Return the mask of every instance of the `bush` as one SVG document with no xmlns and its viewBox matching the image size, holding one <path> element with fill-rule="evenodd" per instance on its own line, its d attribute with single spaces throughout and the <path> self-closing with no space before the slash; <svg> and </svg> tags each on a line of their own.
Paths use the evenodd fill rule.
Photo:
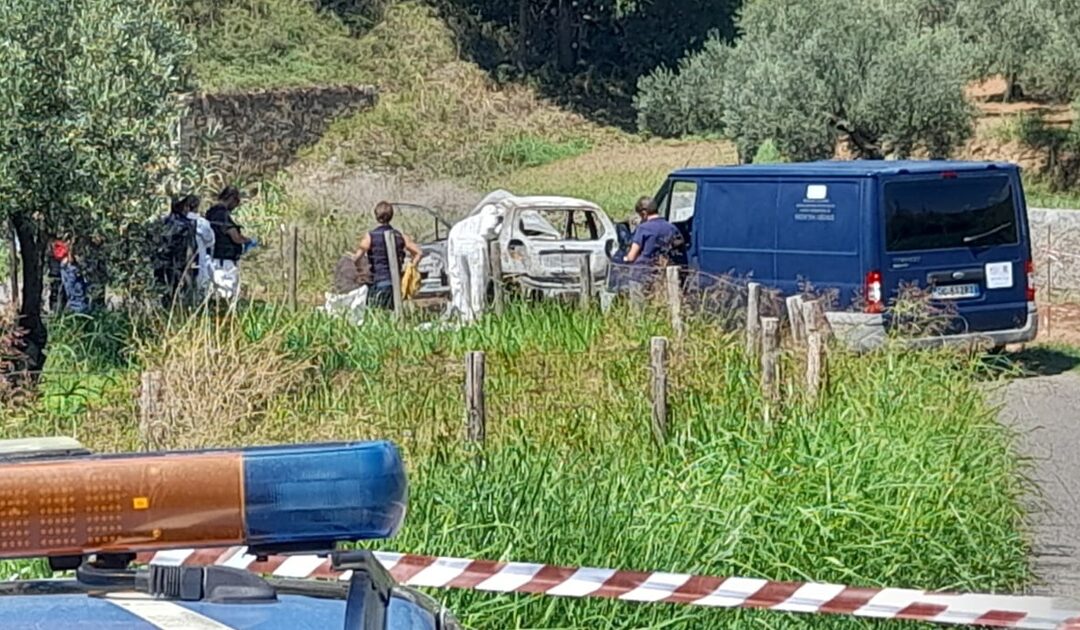
<svg viewBox="0 0 1080 630">
<path fill-rule="evenodd" d="M 707 42 L 701 52 L 681 59 L 677 72 L 663 66 L 640 79 L 634 105 L 638 113 L 638 126 L 641 131 L 659 136 L 672 137 L 695 134 L 708 134 L 722 131 L 724 110 L 723 90 L 730 47 L 719 40 L 713 39 Z"/>
<path fill-rule="evenodd" d="M 768 139 L 758 147 L 753 160 L 753 164 L 765 164 L 785 162 L 788 161 L 780 152 L 775 143 L 772 139 Z"/>
<path fill-rule="evenodd" d="M 680 63 L 677 73 L 663 68 L 640 82 L 637 104 L 641 129 L 663 135 L 722 133 L 735 140 L 744 160 L 753 156 L 759 145 L 771 138 L 782 154 L 797 160 L 832 157 L 838 140 L 847 141 L 859 157 L 907 156 L 922 148 L 935 155 L 947 153 L 971 134 L 973 114 L 964 97 L 965 45 L 951 29 L 919 27 L 905 7 L 864 0 L 853 3 L 837 0 L 814 3 L 793 3 L 782 0 L 762 0 L 747 5 L 738 23 L 744 35 L 730 48 L 716 39 Z"/>
</svg>

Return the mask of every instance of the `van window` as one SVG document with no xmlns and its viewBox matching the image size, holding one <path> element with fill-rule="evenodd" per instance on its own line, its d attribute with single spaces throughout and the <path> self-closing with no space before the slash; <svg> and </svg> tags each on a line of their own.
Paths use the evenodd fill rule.
<svg viewBox="0 0 1080 630">
<path fill-rule="evenodd" d="M 666 214 L 669 222 L 676 223 L 688 221 L 693 218 L 696 201 L 697 187 L 696 182 L 682 181 L 675 181 L 668 199 L 669 207 Z"/>
<path fill-rule="evenodd" d="M 897 252 L 1017 244 L 1019 236 L 1013 190 L 1009 177 L 986 177 L 901 181 L 888 183 L 884 186 L 884 196 L 886 220 L 886 247 L 888 252 Z"/>
<path fill-rule="evenodd" d="M 686 222 L 693 218 L 697 194 L 697 183 L 692 181 L 673 181 L 664 187 L 657 202 L 659 214 L 670 222 L 675 223 Z"/>
</svg>

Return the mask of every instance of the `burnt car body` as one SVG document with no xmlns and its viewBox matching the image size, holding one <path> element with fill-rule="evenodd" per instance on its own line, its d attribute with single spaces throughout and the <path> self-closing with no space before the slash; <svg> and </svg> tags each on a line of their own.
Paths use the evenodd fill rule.
<svg viewBox="0 0 1080 630">
<path fill-rule="evenodd" d="M 503 280 L 546 295 L 575 292 L 579 290 L 582 257 L 588 257 L 595 286 L 604 286 L 612 256 L 616 256 L 625 238 L 601 207 L 591 202 L 570 197 L 552 196 L 511 196 L 497 202 L 504 216 L 498 239 Z M 420 295 L 424 297 L 449 294 L 449 284 L 446 272 L 446 236 L 419 244 L 425 255 L 419 266 L 422 280 Z M 443 228 L 448 236 L 450 224 L 433 210 L 425 209 Z"/>
</svg>

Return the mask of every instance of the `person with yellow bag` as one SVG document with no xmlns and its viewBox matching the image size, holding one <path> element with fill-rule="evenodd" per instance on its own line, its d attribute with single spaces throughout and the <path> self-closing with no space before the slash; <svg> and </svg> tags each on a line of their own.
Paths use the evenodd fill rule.
<svg viewBox="0 0 1080 630">
<path fill-rule="evenodd" d="M 402 295 L 404 300 L 418 292 L 420 282 L 419 273 L 416 267 L 423 255 L 419 246 L 408 236 L 391 226 L 394 215 L 394 209 L 391 203 L 381 201 L 375 206 L 374 215 L 378 225 L 375 229 L 365 234 L 361 239 L 356 257 L 367 255 L 371 270 L 371 287 L 368 297 L 368 305 L 388 310 L 393 310 L 393 289 L 389 253 L 386 243 L 386 233 L 393 234 L 397 261 L 404 261 L 406 251 L 411 259 L 402 272 Z"/>
</svg>

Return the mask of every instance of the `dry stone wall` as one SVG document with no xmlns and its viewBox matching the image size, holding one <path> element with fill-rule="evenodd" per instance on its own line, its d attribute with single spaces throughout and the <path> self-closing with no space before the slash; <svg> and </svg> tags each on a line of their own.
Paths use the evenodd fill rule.
<svg viewBox="0 0 1080 630">
<path fill-rule="evenodd" d="M 1044 290 L 1052 286 L 1054 296 L 1060 299 L 1075 299 L 1080 296 L 1080 210 L 1061 210 L 1029 208 L 1028 212 L 1032 241 L 1032 254 L 1036 264 L 1037 285 Z"/>
<path fill-rule="evenodd" d="M 379 100 L 376 88 L 369 86 L 337 86 L 279 89 L 242 92 L 198 93 L 185 96 L 187 110 L 180 127 L 181 149 L 187 158 L 213 164 L 229 179 L 243 178 L 270 173 L 291 163 L 300 149 L 318 141 L 334 119 L 374 107 Z"/>
</svg>

